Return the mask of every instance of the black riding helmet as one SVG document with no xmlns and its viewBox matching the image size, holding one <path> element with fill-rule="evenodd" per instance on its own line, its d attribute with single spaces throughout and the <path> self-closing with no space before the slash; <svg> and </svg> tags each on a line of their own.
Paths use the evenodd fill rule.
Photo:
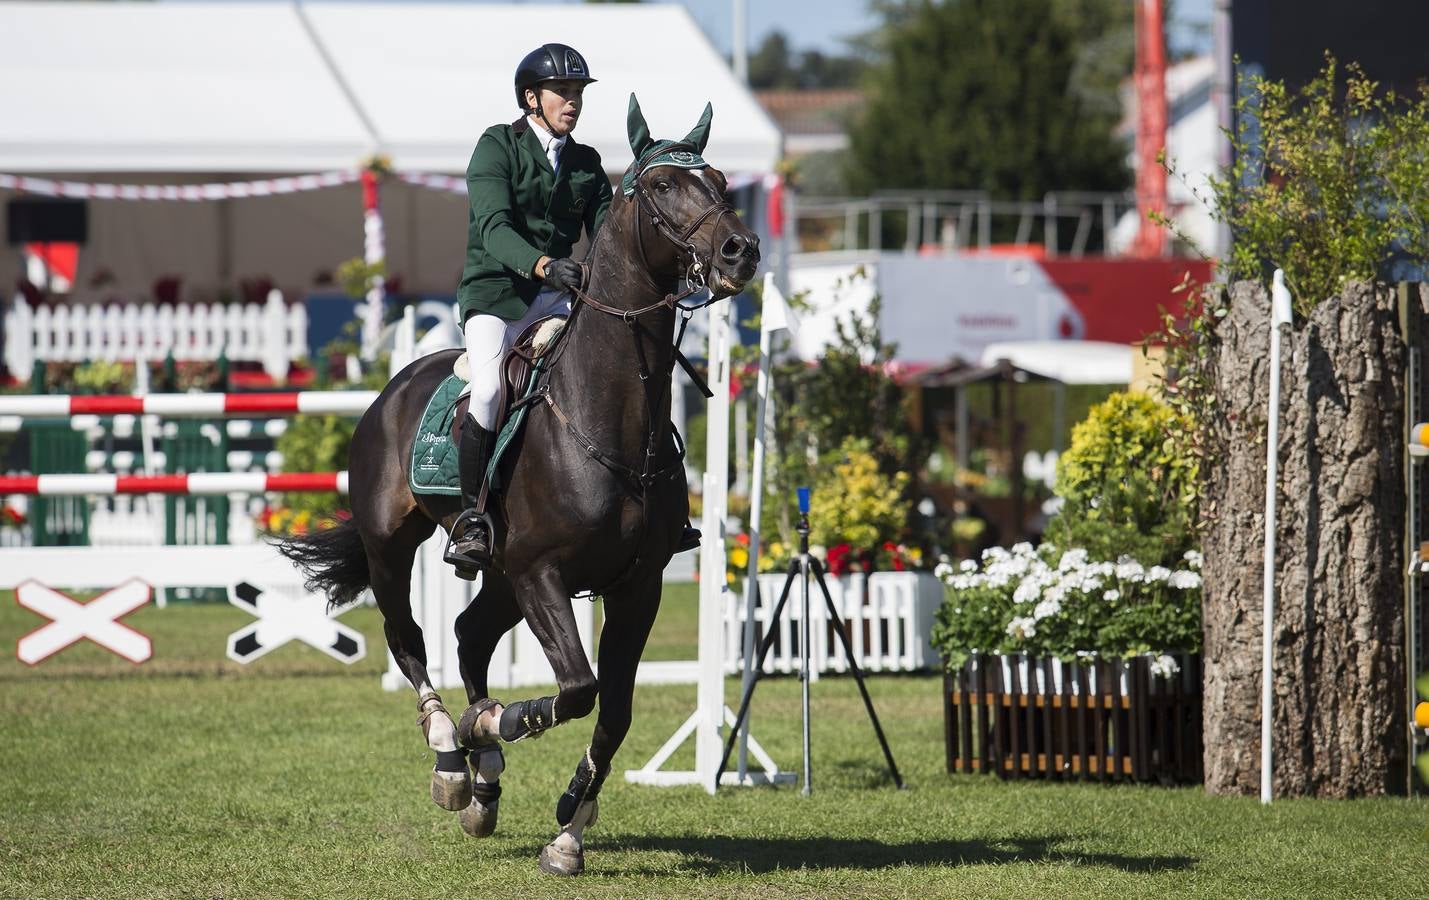
<svg viewBox="0 0 1429 900">
<path fill-rule="evenodd" d="M 528 53 L 517 66 L 514 80 L 515 94 L 519 106 L 523 112 L 530 112 L 525 102 L 524 91 L 547 81 L 566 80 L 588 83 L 597 81 L 590 74 L 584 56 L 570 46 L 558 43 L 547 43 Z"/>
</svg>

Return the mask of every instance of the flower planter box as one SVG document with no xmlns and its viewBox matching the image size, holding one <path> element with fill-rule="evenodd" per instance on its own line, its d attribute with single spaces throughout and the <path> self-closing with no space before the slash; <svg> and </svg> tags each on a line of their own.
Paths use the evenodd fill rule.
<svg viewBox="0 0 1429 900">
<path fill-rule="evenodd" d="M 946 764 L 948 772 L 991 772 L 1008 779 L 1028 778 L 1175 783 L 1199 783 L 1202 779 L 1202 722 L 1201 661 L 1198 654 L 1176 654 L 1179 672 L 1168 677 L 1153 673 L 1150 657 L 1071 663 L 1052 658 L 1030 659 L 1024 656 L 975 655 L 955 673 L 944 673 Z"/>
</svg>

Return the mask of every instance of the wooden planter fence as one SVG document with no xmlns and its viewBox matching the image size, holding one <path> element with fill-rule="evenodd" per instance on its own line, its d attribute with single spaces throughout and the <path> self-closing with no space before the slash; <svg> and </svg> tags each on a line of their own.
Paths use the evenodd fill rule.
<svg viewBox="0 0 1429 900">
<path fill-rule="evenodd" d="M 995 772 L 999 777 L 1175 783 L 1200 783 L 1203 777 L 1201 659 L 1197 654 L 1174 654 L 1181 671 L 1168 678 L 1152 674 L 1150 658 L 1070 663 L 1052 658 L 1030 659 L 1024 656 L 974 655 L 958 672 L 944 675 L 946 762 L 948 772 Z"/>
</svg>

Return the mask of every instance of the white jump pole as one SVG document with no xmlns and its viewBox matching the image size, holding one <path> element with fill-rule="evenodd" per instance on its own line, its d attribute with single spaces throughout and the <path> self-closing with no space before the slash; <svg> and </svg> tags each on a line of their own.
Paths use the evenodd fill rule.
<svg viewBox="0 0 1429 900">
<path fill-rule="evenodd" d="M 1261 762 L 1261 802 L 1266 805 L 1272 802 L 1273 761 L 1272 744 L 1273 683 L 1273 650 L 1275 583 L 1275 546 L 1278 452 L 1278 426 L 1280 402 L 1281 328 L 1292 323 L 1290 294 L 1285 286 L 1283 269 L 1274 272 L 1271 296 L 1270 375 L 1267 448 L 1267 468 L 1265 506 L 1265 534 L 1264 561 Z"/>
<path fill-rule="evenodd" d="M 788 327 L 786 304 L 776 282 L 774 273 L 765 273 L 756 389 L 757 397 L 755 424 L 750 519 L 748 524 L 749 544 L 749 558 L 745 584 L 743 645 L 744 667 L 742 690 L 747 692 L 754 676 L 756 602 L 758 598 L 758 568 L 761 549 L 761 526 L 765 476 L 766 435 L 771 385 L 770 361 L 773 334 Z M 737 772 L 742 782 L 747 773 L 750 719 L 747 714 L 740 735 Z"/>
</svg>

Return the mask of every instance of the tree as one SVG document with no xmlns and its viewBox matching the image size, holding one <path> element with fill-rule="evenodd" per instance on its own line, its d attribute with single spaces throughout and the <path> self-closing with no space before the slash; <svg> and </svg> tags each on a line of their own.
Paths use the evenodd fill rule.
<svg viewBox="0 0 1429 900">
<path fill-rule="evenodd" d="M 791 88 L 796 86 L 795 72 L 791 63 L 791 53 L 786 36 L 782 32 L 775 30 L 766 35 L 748 59 L 748 77 L 750 86 L 755 89 L 770 89 Z"/>
<path fill-rule="evenodd" d="M 791 48 L 787 36 L 780 31 L 775 30 L 768 33 L 750 56 L 748 62 L 748 77 L 750 86 L 756 90 L 773 89 L 815 89 L 849 87 L 856 84 L 864 69 L 864 62 L 855 56 L 827 55 L 815 49 L 797 53 Z"/>
<path fill-rule="evenodd" d="M 869 103 L 851 132 L 850 185 L 857 191 L 891 188 L 984 189 L 999 199 L 1038 199 L 1049 190 L 1122 190 L 1128 185 L 1123 146 L 1111 135 L 1118 113 L 1105 101 L 1106 79 L 1079 62 L 1092 45 L 1078 17 L 1100 10 L 1098 21 L 1115 21 L 1107 0 L 923 0 L 882 6 L 885 28 L 870 44 L 876 58 L 868 79 Z"/>
</svg>

